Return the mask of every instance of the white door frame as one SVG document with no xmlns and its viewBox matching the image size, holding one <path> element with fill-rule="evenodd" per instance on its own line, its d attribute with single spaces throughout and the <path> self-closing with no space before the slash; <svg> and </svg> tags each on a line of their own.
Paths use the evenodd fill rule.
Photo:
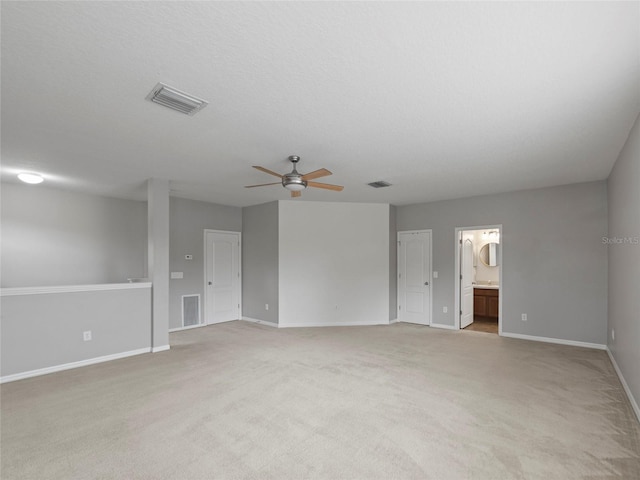
<svg viewBox="0 0 640 480">
<path fill-rule="evenodd" d="M 502 322 L 503 300 L 503 239 L 503 229 L 502 224 L 496 224 L 492 225 L 486 225 L 463 227 L 456 227 L 454 236 L 455 254 L 454 270 L 455 298 L 454 314 L 455 322 L 455 329 L 459 330 L 461 325 L 460 310 L 460 302 L 461 298 L 460 285 L 460 270 L 461 256 L 459 240 L 462 231 L 475 230 L 498 230 L 500 238 L 500 261 L 498 266 L 499 272 L 499 279 L 500 283 L 498 300 L 499 304 L 498 321 L 498 334 L 502 336 L 503 328 Z"/>
<path fill-rule="evenodd" d="M 238 274 L 239 290 L 238 294 L 239 304 L 239 319 L 242 319 L 242 254 L 241 256 L 242 249 L 241 232 L 235 231 L 228 231 L 208 229 L 204 229 L 203 238 L 203 248 L 204 252 L 203 259 L 203 280 L 204 302 L 202 317 L 202 325 L 209 325 L 207 315 L 209 302 L 211 302 L 207 281 L 207 269 L 209 253 L 207 247 L 207 233 L 232 234 L 237 234 L 239 243 L 238 252 Z"/>
<path fill-rule="evenodd" d="M 422 230 L 397 231 L 397 241 L 399 244 L 401 234 L 424 233 L 429 233 L 429 270 L 428 274 L 429 282 L 429 321 L 427 325 L 431 326 L 433 323 L 433 261 L 432 257 L 433 247 L 433 238 L 432 229 L 426 229 Z M 400 275 L 400 258 L 401 252 L 399 247 L 397 253 L 396 265 L 397 267 L 397 275 Z M 396 278 L 397 288 L 396 298 L 398 303 L 400 299 L 400 289 L 401 283 L 398 278 Z M 399 313 L 396 304 L 396 312 L 398 321 L 401 321 Z"/>
</svg>

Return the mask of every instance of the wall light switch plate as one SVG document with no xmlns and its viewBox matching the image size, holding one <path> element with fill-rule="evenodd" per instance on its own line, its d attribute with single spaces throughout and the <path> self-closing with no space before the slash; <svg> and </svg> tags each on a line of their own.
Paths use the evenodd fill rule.
<svg viewBox="0 0 640 480">
<path fill-rule="evenodd" d="M 443 308 L 443 313 L 448 313 L 448 308 L 449 307 L 445 306 Z"/>
<path fill-rule="evenodd" d="M 437 271 L 433 271 L 433 278 L 438 278 L 438 273 Z"/>
</svg>

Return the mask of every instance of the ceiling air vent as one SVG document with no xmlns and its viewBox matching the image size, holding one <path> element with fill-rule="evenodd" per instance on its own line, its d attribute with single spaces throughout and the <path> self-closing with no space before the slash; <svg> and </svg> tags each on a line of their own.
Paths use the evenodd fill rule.
<svg viewBox="0 0 640 480">
<path fill-rule="evenodd" d="M 208 102 L 185 93 L 159 82 L 147 96 L 146 99 L 153 102 L 191 116 L 206 106 Z"/>
<path fill-rule="evenodd" d="M 391 184 L 385 181 L 379 180 L 381 181 L 377 181 L 369 183 L 368 184 L 368 185 L 374 188 L 382 188 L 391 186 Z"/>
</svg>

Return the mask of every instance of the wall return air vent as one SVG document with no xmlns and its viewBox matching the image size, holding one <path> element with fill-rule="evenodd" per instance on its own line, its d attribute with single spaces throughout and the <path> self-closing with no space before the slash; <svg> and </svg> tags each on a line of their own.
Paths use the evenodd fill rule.
<svg viewBox="0 0 640 480">
<path fill-rule="evenodd" d="M 180 91 L 174 88 L 159 82 L 145 98 L 150 101 L 164 106 L 188 115 L 192 116 L 206 106 L 208 102 Z"/>
</svg>

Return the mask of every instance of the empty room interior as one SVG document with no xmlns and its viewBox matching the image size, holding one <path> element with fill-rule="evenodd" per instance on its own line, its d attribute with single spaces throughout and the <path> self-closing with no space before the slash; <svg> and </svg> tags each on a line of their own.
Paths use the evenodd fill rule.
<svg viewBox="0 0 640 480">
<path fill-rule="evenodd" d="M 221 2 L 1 1 L 0 478 L 5 479 L 538 479 L 639 479 L 640 472 L 640 2 Z"/>
</svg>

